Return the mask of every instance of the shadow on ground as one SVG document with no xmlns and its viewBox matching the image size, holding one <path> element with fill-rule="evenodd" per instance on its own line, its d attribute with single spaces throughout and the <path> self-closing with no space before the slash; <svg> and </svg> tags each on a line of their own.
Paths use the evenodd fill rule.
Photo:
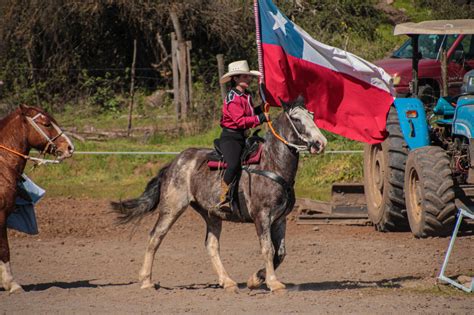
<svg viewBox="0 0 474 315">
<path fill-rule="evenodd" d="M 288 291 L 316 291 L 341 290 L 371 288 L 402 288 L 402 282 L 422 279 L 421 277 L 409 276 L 404 277 L 400 277 L 389 279 L 384 279 L 376 281 L 364 281 L 350 280 L 338 281 L 316 282 L 303 283 L 299 284 L 289 283 L 285 283 Z M 156 286 L 157 289 L 172 290 L 204 290 L 211 289 L 213 290 L 221 288 L 218 284 L 210 284 L 192 284 L 173 287 L 164 287 Z M 246 283 L 238 283 L 238 289 L 247 289 Z M 264 284 L 261 289 L 269 291 L 267 287 Z"/>
<path fill-rule="evenodd" d="M 26 285 L 22 285 L 22 287 L 26 292 L 35 291 L 44 291 L 49 289 L 55 287 L 63 289 L 70 289 L 89 288 L 110 287 L 123 286 L 127 286 L 135 283 L 136 282 L 120 283 L 112 284 L 114 283 L 104 284 L 94 284 L 90 282 L 95 280 L 93 279 L 91 280 L 83 280 L 68 282 L 62 282 L 58 281 L 46 283 L 30 284 Z"/>
</svg>

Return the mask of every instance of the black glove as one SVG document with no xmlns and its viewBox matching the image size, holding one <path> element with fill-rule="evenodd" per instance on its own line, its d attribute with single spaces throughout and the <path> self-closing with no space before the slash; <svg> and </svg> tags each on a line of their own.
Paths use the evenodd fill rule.
<svg viewBox="0 0 474 315">
<path fill-rule="evenodd" d="M 262 111 L 262 113 L 258 114 L 258 116 L 260 123 L 268 122 L 269 120 L 269 116 L 265 115 Z"/>
<path fill-rule="evenodd" d="M 262 113 L 263 111 L 263 105 L 259 106 L 253 108 L 254 110 L 255 115 L 258 115 Z"/>
</svg>

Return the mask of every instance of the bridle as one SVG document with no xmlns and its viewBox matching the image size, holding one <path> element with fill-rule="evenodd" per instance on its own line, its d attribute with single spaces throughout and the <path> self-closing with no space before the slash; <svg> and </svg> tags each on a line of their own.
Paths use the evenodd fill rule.
<svg viewBox="0 0 474 315">
<path fill-rule="evenodd" d="M 39 113 L 33 117 L 26 116 L 27 120 L 34 129 L 47 141 L 47 144 L 43 150 L 44 151 L 40 154 L 45 154 L 51 146 L 52 152 L 53 152 L 57 150 L 57 145 L 53 142 L 64 134 L 64 133 L 54 122 L 50 122 L 54 129 L 56 130 L 57 134 L 55 137 L 51 138 L 42 130 L 36 122 L 35 120 L 43 115 L 42 113 Z"/>
<path fill-rule="evenodd" d="M 300 140 L 307 145 L 300 145 L 292 143 L 288 141 L 278 134 L 274 129 L 271 121 L 268 121 L 267 123 L 272 133 L 275 137 L 286 145 L 296 150 L 297 154 L 301 151 L 307 150 L 308 144 L 309 146 L 310 141 L 300 133 L 294 124 L 290 116 L 287 111 L 284 111 L 284 113 L 297 136 L 299 140 Z M 269 103 L 265 103 L 264 108 L 264 112 L 267 113 L 269 112 Z M 293 108 L 289 110 L 293 110 Z"/>
<path fill-rule="evenodd" d="M 58 133 L 55 137 L 51 138 L 40 128 L 38 124 L 35 120 L 43 115 L 42 113 L 39 113 L 33 117 L 25 116 L 29 124 L 47 141 L 47 145 L 41 153 L 43 156 L 48 150 L 51 146 L 53 152 L 57 150 L 57 147 L 54 141 L 65 134 L 53 121 L 50 122 L 53 127 Z M 21 153 L 0 144 L 0 148 L 1 148 L 11 153 L 21 157 L 26 160 L 30 160 L 36 163 L 37 165 L 41 165 L 51 163 L 55 164 L 60 163 L 60 160 L 51 160 L 39 158 L 32 157 Z M 70 140 L 66 136 L 66 139 L 73 148 L 73 146 Z"/>
</svg>

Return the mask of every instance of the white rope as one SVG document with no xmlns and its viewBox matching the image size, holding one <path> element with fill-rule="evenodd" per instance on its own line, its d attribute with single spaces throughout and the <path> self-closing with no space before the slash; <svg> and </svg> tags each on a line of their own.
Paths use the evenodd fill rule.
<svg viewBox="0 0 474 315">
<path fill-rule="evenodd" d="M 73 155 L 131 155 L 177 155 L 182 152 L 176 152 L 170 151 L 172 152 L 146 151 L 75 151 Z M 324 151 L 325 154 L 359 154 L 365 152 L 362 150 L 336 150 L 332 151 Z M 300 152 L 304 153 L 310 153 L 306 150 Z"/>
<path fill-rule="evenodd" d="M 55 164 L 58 164 L 62 161 L 58 160 L 51 160 L 39 158 L 32 157 L 28 157 L 28 160 L 32 161 L 37 165 Z"/>
</svg>

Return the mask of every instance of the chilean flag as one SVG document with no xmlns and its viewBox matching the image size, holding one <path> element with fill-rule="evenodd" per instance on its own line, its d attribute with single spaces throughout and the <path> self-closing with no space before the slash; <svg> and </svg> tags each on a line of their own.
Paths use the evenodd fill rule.
<svg viewBox="0 0 474 315">
<path fill-rule="evenodd" d="M 343 50 L 318 42 L 279 11 L 277 7 L 269 0 L 255 0 L 255 10 L 260 72 L 263 74 L 264 94 L 266 101 L 273 105 L 279 105 L 278 97 L 286 101 L 295 99 L 300 95 L 304 96 L 308 110 L 314 112 L 315 122 L 319 127 L 351 139 L 372 144 L 382 142 L 386 136 L 386 119 L 390 106 L 394 101 L 392 79 L 384 70 L 363 59 Z"/>
</svg>

